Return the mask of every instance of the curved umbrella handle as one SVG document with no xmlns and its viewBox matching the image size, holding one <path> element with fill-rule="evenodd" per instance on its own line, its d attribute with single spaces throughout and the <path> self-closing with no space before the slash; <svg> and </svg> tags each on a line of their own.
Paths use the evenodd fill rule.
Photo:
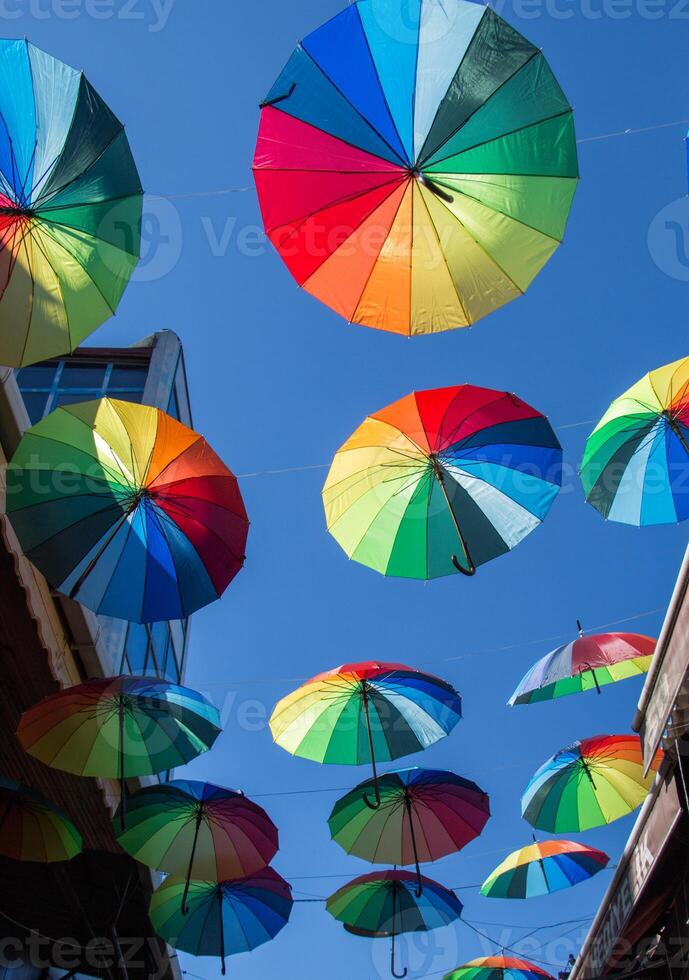
<svg viewBox="0 0 689 980">
<path fill-rule="evenodd" d="M 374 786 L 375 796 L 373 801 L 368 797 L 367 793 L 363 792 L 363 801 L 368 808 L 372 810 L 376 810 L 380 808 L 381 804 L 380 788 L 377 780 L 377 776 L 374 770 Z"/>
<path fill-rule="evenodd" d="M 395 923 L 396 910 L 397 884 L 393 881 L 392 896 L 392 922 L 391 945 L 391 975 L 399 980 L 403 980 L 407 976 L 408 968 L 404 968 L 403 973 L 397 973 L 395 969 L 395 940 L 396 936 Z"/>
<path fill-rule="evenodd" d="M 366 793 L 362 794 L 364 802 L 369 809 L 376 810 L 381 807 L 381 799 L 376 766 L 373 736 L 370 723 L 368 697 L 368 693 L 365 685 L 362 690 L 362 696 L 368 736 L 369 748 L 371 759 L 375 796 L 375 802 L 371 802 Z"/>
<path fill-rule="evenodd" d="M 459 561 L 455 554 L 451 555 L 451 560 L 455 568 L 460 572 L 465 575 L 469 577 L 476 575 L 476 569 L 474 565 L 470 559 L 469 569 L 465 568 Z"/>
<path fill-rule="evenodd" d="M 394 933 L 392 938 L 391 957 L 391 973 L 393 977 L 397 978 L 397 980 L 402 980 L 406 977 L 408 972 L 408 968 L 404 968 L 403 972 L 399 973 L 395 969 L 395 938 Z"/>
<path fill-rule="evenodd" d="M 599 682 L 598 682 L 594 668 L 588 662 L 583 664 L 582 663 L 582 667 L 588 670 L 591 674 L 593 678 L 596 688 L 598 695 L 602 694 Z"/>
</svg>

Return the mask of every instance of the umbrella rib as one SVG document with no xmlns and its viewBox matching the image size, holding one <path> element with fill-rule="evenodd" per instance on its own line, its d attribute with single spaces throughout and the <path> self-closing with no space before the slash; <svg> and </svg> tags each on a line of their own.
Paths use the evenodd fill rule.
<svg viewBox="0 0 689 980">
<path fill-rule="evenodd" d="M 449 278 L 452 285 L 452 289 L 456 297 L 460 308 L 468 324 L 472 324 L 472 320 L 465 305 L 453 276 L 450 270 L 445 252 L 436 226 L 423 193 L 419 190 L 419 194 L 429 222 L 433 230 L 436 242 Z M 468 231 L 450 209 L 446 207 L 447 211 L 455 218 L 463 229 L 469 235 Z"/>
<path fill-rule="evenodd" d="M 361 113 L 334 81 L 323 69 L 320 65 L 300 43 L 297 48 L 304 52 L 311 62 L 318 70 L 318 71 L 339 94 L 355 113 L 380 139 L 394 155 L 396 159 L 400 161 L 401 169 L 405 168 L 406 162 L 371 122 L 368 118 Z M 391 121 L 397 130 L 394 120 L 390 114 Z M 385 159 L 376 154 L 371 154 L 378 157 L 378 159 Z M 374 67 L 377 75 L 377 69 L 373 60 Z M 403 146 L 401 138 L 400 145 Z M 361 149 L 355 146 L 354 149 Z M 342 142 L 348 142 L 343 139 Z"/>
<path fill-rule="evenodd" d="M 57 239 L 50 226 L 50 221 L 42 230 L 52 239 L 56 246 L 66 252 L 75 263 L 79 266 L 90 281 L 111 313 L 115 314 L 116 310 L 105 295 L 100 286 L 73 253 L 65 245 Z M 83 233 L 77 233 L 76 229 L 70 229 L 66 234 L 78 240 L 80 239 L 80 234 L 85 238 L 90 237 Z"/>
<path fill-rule="evenodd" d="M 64 184 L 46 194 L 45 187 L 39 195 L 34 203 L 34 210 L 40 210 L 42 206 L 42 202 L 50 201 L 57 197 L 64 192 L 75 183 L 82 179 L 103 157 L 107 151 L 121 134 L 125 132 L 125 128 L 121 123 L 118 129 L 114 132 L 111 138 L 96 157 L 81 171 Z M 58 159 L 61 158 L 65 148 L 64 145 Z"/>
<path fill-rule="evenodd" d="M 442 180 L 442 175 L 434 175 L 435 182 L 441 186 L 453 190 L 461 196 L 475 202 L 481 207 L 500 215 L 516 223 L 557 244 L 561 244 L 564 239 L 555 237 L 498 207 L 488 204 L 477 197 L 460 188 L 456 188 L 446 180 Z M 453 177 L 453 174 L 447 174 L 446 177 Z M 571 180 L 574 178 L 559 178 Z"/>
</svg>

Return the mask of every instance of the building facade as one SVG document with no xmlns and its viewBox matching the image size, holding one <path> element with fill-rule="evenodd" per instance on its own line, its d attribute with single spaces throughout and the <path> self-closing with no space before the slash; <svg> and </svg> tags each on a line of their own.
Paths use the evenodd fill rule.
<svg viewBox="0 0 689 980">
<path fill-rule="evenodd" d="M 84 837 L 84 853 L 68 863 L 42 865 L 0 860 L 0 978 L 22 979 L 95 976 L 118 980 L 166 980 L 181 977 L 176 957 L 153 932 L 146 911 L 157 876 L 125 854 L 116 843 L 111 820 L 120 801 L 116 780 L 81 778 L 47 767 L 23 752 L 15 734 L 21 713 L 45 696 L 93 677 L 111 676 L 121 672 L 154 674 L 177 681 L 183 677 L 189 637 L 189 622 L 174 622 L 132 629 L 128 624 L 97 616 L 70 599 L 54 593 L 39 572 L 28 562 L 4 513 L 0 518 L 0 775 L 16 779 L 46 796 L 68 814 Z M 0 368 L 0 491 L 4 494 L 7 463 L 27 427 L 58 406 L 107 395 L 162 407 L 187 425 L 192 421 L 180 339 L 170 332 L 160 332 L 127 349 L 82 348 L 70 356 L 17 371 Z M 130 792 L 153 778 L 127 781 Z"/>
<path fill-rule="evenodd" d="M 651 664 L 631 727 L 640 733 L 646 772 L 660 748 L 664 756 L 648 798 L 642 807 L 611 882 L 571 974 L 571 980 L 592 980 L 599 977 L 686 980 L 689 975 L 689 554 L 687 550 Z"/>
</svg>

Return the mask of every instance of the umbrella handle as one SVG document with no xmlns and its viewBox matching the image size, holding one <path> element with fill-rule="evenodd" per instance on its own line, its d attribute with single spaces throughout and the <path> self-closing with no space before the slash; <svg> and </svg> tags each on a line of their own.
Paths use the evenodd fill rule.
<svg viewBox="0 0 689 980">
<path fill-rule="evenodd" d="M 293 81 L 289 89 L 286 93 L 269 100 L 262 101 L 259 106 L 260 109 L 273 106 L 288 99 L 293 93 L 296 87 L 296 82 Z"/>
<path fill-rule="evenodd" d="M 469 557 L 469 569 L 464 568 L 455 555 L 451 555 L 451 560 L 455 568 L 460 572 L 469 577 L 476 575 L 476 569 L 473 563 Z"/>
<path fill-rule="evenodd" d="M 587 669 L 592 675 L 596 688 L 598 694 L 600 695 L 602 692 L 598 681 L 596 675 L 595 671 L 589 663 L 582 664 L 583 668 Z"/>
<path fill-rule="evenodd" d="M 415 171 L 414 174 L 422 185 L 424 186 L 435 195 L 446 202 L 451 204 L 454 200 L 454 197 L 441 187 L 436 182 L 420 171 Z"/>
<path fill-rule="evenodd" d="M 203 809 L 200 804 L 196 820 L 195 831 L 190 856 L 184 891 L 182 899 L 181 908 L 182 914 L 186 916 L 189 912 L 187 901 L 193 867 L 194 858 L 201 824 L 203 817 Z"/>
<path fill-rule="evenodd" d="M 458 571 L 467 576 L 473 576 L 476 572 L 476 568 L 471 557 L 467 544 L 460 528 L 449 497 L 444 481 L 444 476 L 443 471 L 436 461 L 433 467 L 435 477 L 441 490 L 460 544 L 465 557 L 468 568 L 463 566 L 455 554 L 450 555 L 453 565 Z"/>
<path fill-rule="evenodd" d="M 365 685 L 362 690 L 362 696 L 367 729 L 373 776 L 375 795 L 375 801 L 372 802 L 364 791 L 363 795 L 363 800 L 367 807 L 372 810 L 376 810 L 380 808 L 381 804 L 381 799 L 376 766 L 373 738 L 370 722 L 368 699 L 368 695 Z"/>
<path fill-rule="evenodd" d="M 417 879 L 417 884 L 415 893 L 417 898 L 421 898 L 423 891 L 423 884 L 419 860 L 413 820 L 412 806 L 408 791 L 407 789 L 405 792 L 405 806 L 409 822 L 411 839 Z"/>
<path fill-rule="evenodd" d="M 395 972 L 395 939 L 396 935 L 395 926 L 396 907 L 397 887 L 397 883 L 393 881 L 392 893 L 392 923 L 391 946 L 391 972 L 392 976 L 400 980 L 407 976 L 408 968 L 405 967 L 402 973 Z"/>
</svg>

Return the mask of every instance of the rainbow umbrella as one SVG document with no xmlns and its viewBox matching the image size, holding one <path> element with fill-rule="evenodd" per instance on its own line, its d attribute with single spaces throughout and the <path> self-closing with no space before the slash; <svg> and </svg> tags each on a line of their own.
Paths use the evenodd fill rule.
<svg viewBox="0 0 689 980">
<path fill-rule="evenodd" d="M 374 801 L 363 795 L 367 805 L 376 810 L 382 801 L 375 762 L 388 761 L 427 748 L 450 732 L 461 718 L 461 698 L 455 689 L 444 681 L 401 664 L 389 663 L 363 662 L 344 665 L 316 676 L 278 702 L 269 721 L 274 741 L 291 754 L 326 764 L 360 765 L 370 763 L 373 771 Z"/>
<path fill-rule="evenodd" d="M 201 436 L 156 408 L 106 398 L 61 407 L 25 432 L 7 470 L 7 512 L 25 553 L 55 588 L 95 612 L 140 623 L 184 618 L 219 597 L 242 565 L 249 523 L 236 479 Z"/>
<path fill-rule="evenodd" d="M 530 668 L 509 700 L 510 705 L 525 704 L 554 699 L 571 694 L 594 689 L 599 693 L 602 686 L 646 673 L 649 668 L 657 641 L 645 635 L 626 633 L 608 633 L 585 636 L 580 627 L 579 638 L 558 648 L 547 655 Z"/>
<path fill-rule="evenodd" d="M 513 394 L 467 385 L 413 393 L 368 417 L 337 452 L 322 491 L 328 529 L 349 557 L 384 574 L 425 580 L 458 572 L 473 575 L 478 566 L 509 551 L 542 522 L 558 493 L 561 482 L 562 449 L 547 419 Z"/>
<path fill-rule="evenodd" d="M 689 358 L 684 358 L 649 373 L 614 401 L 588 438 L 580 468 L 580 474 L 587 501 L 607 519 L 637 526 L 673 523 L 689 518 L 689 497 L 685 489 L 689 466 Z"/>
<path fill-rule="evenodd" d="M 136 859 L 150 867 L 178 876 L 184 875 L 186 883 L 182 906 L 186 910 L 186 900 L 192 879 L 207 879 L 215 882 L 244 877 L 265 868 L 278 850 L 278 831 L 264 810 L 241 793 L 203 782 L 184 780 L 174 780 L 163 784 L 145 787 L 134 793 L 128 802 L 129 814 L 128 825 L 118 833 L 118 843 Z"/>
<path fill-rule="evenodd" d="M 416 768 L 410 768 L 386 773 L 378 779 L 381 806 L 372 812 L 364 801 L 375 788 L 372 781 L 363 782 L 336 803 L 328 821 L 332 838 L 347 852 L 370 862 L 398 865 L 416 864 L 418 898 L 421 894 L 420 862 L 429 862 L 458 851 L 481 833 L 490 815 L 488 796 L 474 783 L 451 772 Z"/>
<path fill-rule="evenodd" d="M 422 878 L 423 898 L 416 896 L 417 880 L 415 875 L 400 870 L 367 874 L 356 878 L 330 896 L 326 904 L 327 911 L 353 934 L 368 938 L 391 937 L 391 971 L 394 977 L 406 977 L 406 969 L 399 975 L 395 970 L 395 937 L 401 933 L 432 930 L 448 925 L 461 917 L 462 905 L 454 893 L 428 878 Z"/>
<path fill-rule="evenodd" d="M 297 283 L 349 321 L 405 335 L 435 332 L 469 325 L 524 292 L 561 242 L 579 173 L 572 111 L 543 54 L 489 8 L 466 0 L 360 0 L 301 41 L 263 102 L 253 171 L 266 231 Z"/>
<path fill-rule="evenodd" d="M 49 863 L 70 860 L 81 852 L 83 844 L 81 836 L 73 824 L 64 813 L 42 795 L 12 779 L 0 777 L 0 855 L 14 860 Z"/>
<path fill-rule="evenodd" d="M 139 256 L 143 191 L 123 126 L 82 74 L 24 40 L 4 39 L 0 41 L 0 363 L 17 367 L 70 352 L 114 313 Z"/>
<path fill-rule="evenodd" d="M 531 779 L 522 797 L 522 816 L 534 827 L 551 833 L 583 831 L 609 823 L 626 815 L 641 805 L 649 790 L 662 757 L 662 751 L 658 751 L 648 776 L 644 776 L 640 737 L 629 735 L 600 735 L 578 741 L 560 751 L 540 767 Z"/>
<path fill-rule="evenodd" d="M 471 961 L 444 976 L 443 980 L 555 980 L 552 976 L 536 965 L 520 958 L 498 955 L 478 958 Z"/>
<path fill-rule="evenodd" d="M 121 787 L 121 824 L 125 823 L 125 778 L 155 774 L 183 765 L 211 747 L 221 730 L 218 710 L 196 691 L 154 678 L 120 676 L 113 678 L 95 679 L 48 696 L 22 714 L 17 733 L 21 745 L 30 754 L 51 767 L 79 775 L 119 778 Z"/>
<path fill-rule="evenodd" d="M 271 868 L 266 868 L 246 878 L 218 882 L 196 880 L 191 882 L 188 895 L 188 912 L 183 911 L 185 888 L 185 880 L 173 877 L 168 878 L 152 894 L 149 913 L 151 921 L 157 933 L 173 947 L 196 956 L 217 956 L 221 958 L 223 976 L 226 971 L 225 956 L 252 950 L 273 939 L 288 922 L 293 904 L 290 885 Z"/>
<path fill-rule="evenodd" d="M 590 878 L 605 868 L 610 858 L 603 852 L 579 843 L 565 840 L 552 840 L 537 842 L 534 837 L 534 843 L 513 852 L 493 870 L 481 887 L 481 894 L 486 897 L 497 898 L 522 899 L 540 896 L 568 888 Z"/>
</svg>

